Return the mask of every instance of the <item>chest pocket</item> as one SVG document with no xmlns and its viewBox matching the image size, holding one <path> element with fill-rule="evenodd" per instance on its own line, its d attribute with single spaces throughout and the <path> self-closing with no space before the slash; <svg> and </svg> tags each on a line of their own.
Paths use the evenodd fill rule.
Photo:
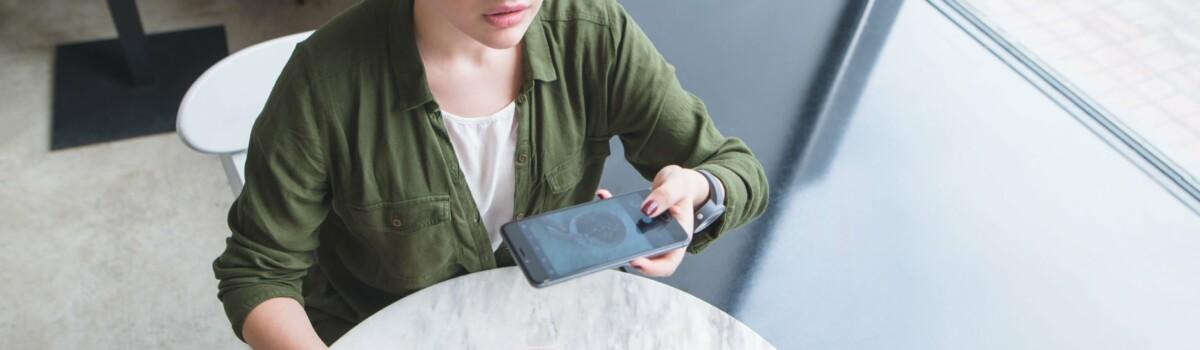
<svg viewBox="0 0 1200 350">
<path fill-rule="evenodd" d="M 348 208 L 355 222 L 350 224 L 351 228 L 361 229 L 362 233 L 404 234 L 413 232 L 450 220 L 449 195 L 436 195 L 399 201 L 385 202 L 364 206 L 349 205 Z"/>
<path fill-rule="evenodd" d="M 448 195 L 436 195 L 405 200 L 384 202 L 363 206 L 347 205 L 342 216 L 365 256 L 361 257 L 369 272 L 362 276 L 371 280 L 372 284 L 389 289 L 404 289 L 415 283 L 419 284 L 439 278 L 452 268 L 455 255 L 454 235 L 450 221 L 450 199 Z"/>
<path fill-rule="evenodd" d="M 549 195 L 542 209 L 549 210 L 579 203 L 590 200 L 599 183 L 605 160 L 610 153 L 608 137 L 589 137 L 581 151 L 551 168 L 545 173 L 544 178 Z M 590 181 L 580 181 L 586 178 Z"/>
</svg>

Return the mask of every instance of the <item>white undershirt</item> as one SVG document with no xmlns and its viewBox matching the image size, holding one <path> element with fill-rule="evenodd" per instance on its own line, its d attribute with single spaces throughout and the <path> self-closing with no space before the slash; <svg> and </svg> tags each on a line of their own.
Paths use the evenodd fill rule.
<svg viewBox="0 0 1200 350">
<path fill-rule="evenodd" d="M 460 117 L 442 110 L 445 128 L 452 144 L 461 169 L 485 227 L 494 252 L 501 245 L 500 226 L 513 218 L 515 176 L 514 163 L 516 140 L 515 103 L 510 103 L 499 111 L 489 116 L 475 117 Z"/>
</svg>

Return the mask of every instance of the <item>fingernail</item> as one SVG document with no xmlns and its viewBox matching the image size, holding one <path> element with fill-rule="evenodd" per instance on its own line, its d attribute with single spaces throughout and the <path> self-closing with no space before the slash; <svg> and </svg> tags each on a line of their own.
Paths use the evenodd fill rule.
<svg viewBox="0 0 1200 350">
<path fill-rule="evenodd" d="M 656 211 L 658 207 L 656 202 L 652 201 L 651 201 L 644 204 L 643 205 L 641 209 L 644 215 L 651 216 Z"/>
</svg>

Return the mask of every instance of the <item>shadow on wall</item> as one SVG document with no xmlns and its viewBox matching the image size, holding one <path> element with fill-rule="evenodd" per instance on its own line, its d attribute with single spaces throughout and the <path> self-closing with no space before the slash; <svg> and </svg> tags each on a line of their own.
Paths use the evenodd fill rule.
<svg viewBox="0 0 1200 350">
<path fill-rule="evenodd" d="M 622 2 L 667 59 L 675 65 L 682 85 L 704 101 L 716 125 L 725 135 L 742 138 L 763 164 L 771 184 L 770 205 L 762 218 L 734 232 L 729 232 L 702 254 L 689 256 L 676 274 L 664 281 L 736 315 L 739 293 L 753 275 L 756 255 L 772 230 L 778 203 L 797 190 L 792 183 L 798 171 L 821 172 L 828 159 L 807 155 L 811 147 L 837 147 L 839 129 L 845 121 L 826 118 L 832 108 L 850 108 L 854 106 L 831 106 L 827 100 L 837 88 L 833 83 L 841 77 L 848 50 L 872 1 L 777 1 L 757 0 L 744 2 L 690 1 Z M 602 186 L 620 192 L 644 188 L 646 182 L 621 159 L 608 163 Z M 610 147 L 620 151 L 621 144 L 615 139 Z M 874 55 L 860 55 L 857 59 L 873 60 Z M 885 33 L 888 28 L 871 28 Z M 893 17 L 896 5 L 889 7 Z"/>
</svg>

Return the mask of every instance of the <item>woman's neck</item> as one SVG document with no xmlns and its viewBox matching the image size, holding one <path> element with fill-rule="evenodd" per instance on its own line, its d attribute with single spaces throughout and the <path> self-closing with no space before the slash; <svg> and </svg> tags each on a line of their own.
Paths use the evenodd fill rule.
<svg viewBox="0 0 1200 350">
<path fill-rule="evenodd" d="M 520 86 L 523 72 L 521 45 L 503 49 L 495 49 L 480 43 L 452 25 L 434 9 L 422 5 L 425 1 L 414 1 L 414 28 L 419 55 L 422 61 L 429 89 L 442 109 L 460 116 L 478 116 L 489 115 L 499 110 L 515 99 Z"/>
<path fill-rule="evenodd" d="M 486 46 L 455 27 L 433 8 L 427 5 L 427 1 L 414 1 L 414 32 L 418 49 L 423 59 L 456 64 L 483 64 L 499 55 L 509 54 L 516 48 L 496 49 Z"/>
</svg>

